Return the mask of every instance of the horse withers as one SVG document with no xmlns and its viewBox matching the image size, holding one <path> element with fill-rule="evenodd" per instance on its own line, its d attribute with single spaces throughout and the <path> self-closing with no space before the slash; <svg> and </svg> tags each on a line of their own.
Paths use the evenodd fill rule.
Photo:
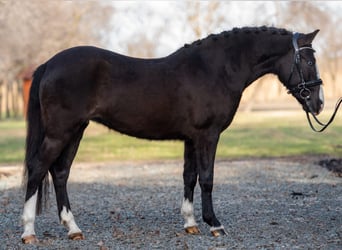
<svg viewBox="0 0 342 250">
<path fill-rule="evenodd" d="M 35 72 L 30 94 L 25 164 L 27 185 L 23 215 L 24 232 L 21 239 L 25 243 L 33 243 L 37 241 L 34 226 L 36 212 L 40 212 L 48 185 L 48 172 L 52 176 L 57 202 L 58 214 L 62 223 L 67 227 L 69 239 L 83 239 L 84 235 L 76 223 L 70 207 L 67 191 L 67 182 L 71 166 L 84 131 L 90 120 L 101 123 L 116 131 L 139 138 L 162 140 L 184 140 L 184 196 L 181 212 L 185 221 L 185 231 L 191 234 L 198 234 L 199 230 L 193 211 L 194 186 L 199 182 L 201 192 L 203 220 L 210 226 L 211 233 L 215 236 L 224 235 L 226 231 L 215 215 L 212 200 L 213 179 L 215 154 L 220 133 L 229 126 L 239 105 L 243 91 L 258 78 L 268 73 L 275 74 L 306 111 L 318 114 L 323 106 L 322 84 L 317 71 L 312 42 L 318 31 L 307 34 L 293 33 L 283 29 L 263 27 L 238 28 L 205 38 L 183 47 L 166 57 L 155 59 L 141 59 L 129 57 L 95 47 L 75 47 L 62 51 L 40 66 Z"/>
</svg>

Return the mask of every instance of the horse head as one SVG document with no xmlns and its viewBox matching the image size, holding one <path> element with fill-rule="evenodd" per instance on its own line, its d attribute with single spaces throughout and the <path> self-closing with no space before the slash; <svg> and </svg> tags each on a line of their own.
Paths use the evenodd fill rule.
<svg viewBox="0 0 342 250">
<path fill-rule="evenodd" d="M 279 70 L 278 75 L 280 79 L 288 89 L 288 93 L 292 94 L 300 103 L 305 111 L 315 115 L 319 114 L 322 110 L 324 105 L 324 100 L 322 84 L 314 55 L 315 51 L 312 46 L 312 42 L 319 30 L 313 32 L 308 34 L 294 33 L 292 37 L 292 45 L 289 51 L 280 61 L 278 68 Z"/>
</svg>

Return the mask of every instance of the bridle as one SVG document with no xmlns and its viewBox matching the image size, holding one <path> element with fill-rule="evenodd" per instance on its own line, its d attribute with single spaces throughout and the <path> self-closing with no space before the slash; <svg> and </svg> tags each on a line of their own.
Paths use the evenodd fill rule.
<svg viewBox="0 0 342 250">
<path fill-rule="evenodd" d="M 312 47 L 308 46 L 302 47 L 299 48 L 298 43 L 299 33 L 294 33 L 292 38 L 292 42 L 294 49 L 294 61 L 291 68 L 291 72 L 288 80 L 287 83 L 289 83 L 292 77 L 294 72 L 294 68 L 296 68 L 300 78 L 300 82 L 296 87 L 289 89 L 288 93 L 293 93 L 291 94 L 299 93 L 300 97 L 305 100 L 310 98 L 311 94 L 311 92 L 309 88 L 312 87 L 317 86 L 322 84 L 322 80 L 319 77 L 319 76 L 318 72 L 316 67 L 317 75 L 317 79 L 308 81 L 305 81 L 303 74 L 302 68 L 300 63 L 301 59 L 300 51 L 307 49 L 315 51 Z"/>
<path fill-rule="evenodd" d="M 297 72 L 300 78 L 298 85 L 288 90 L 288 94 L 295 94 L 299 93 L 300 98 L 304 100 L 309 110 L 310 111 L 306 111 L 307 121 L 308 119 L 309 124 L 313 131 L 318 132 L 322 132 L 331 124 L 335 117 L 337 111 L 342 102 L 342 98 L 339 99 L 335 107 L 334 113 L 326 124 L 323 123 L 318 120 L 311 106 L 310 100 L 311 92 L 310 88 L 321 85 L 322 81 L 319 75 L 317 67 L 316 66 L 317 79 L 313 80 L 305 81 L 303 74 L 302 68 L 300 63 L 301 59 L 300 51 L 307 49 L 314 50 L 311 46 L 305 46 L 299 48 L 298 43 L 299 33 L 294 33 L 292 38 L 292 42 L 294 50 L 294 61 L 291 68 L 291 72 L 289 77 L 287 83 L 289 83 L 293 75 L 295 67 L 297 70 Z M 311 114 L 314 119 L 322 128 L 316 129 L 313 125 L 311 121 L 309 113 Z"/>
</svg>

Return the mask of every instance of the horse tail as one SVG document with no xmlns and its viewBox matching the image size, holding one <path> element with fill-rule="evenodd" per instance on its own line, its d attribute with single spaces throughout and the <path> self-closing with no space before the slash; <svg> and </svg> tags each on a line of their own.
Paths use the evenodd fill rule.
<svg viewBox="0 0 342 250">
<path fill-rule="evenodd" d="M 41 117 L 41 108 L 40 103 L 39 92 L 41 80 L 45 72 L 46 68 L 46 64 L 41 64 L 36 70 L 33 75 L 33 79 L 30 91 L 30 96 L 28 105 L 27 118 L 27 125 L 26 148 L 25 158 L 24 177 L 24 184 L 27 184 L 29 172 L 33 172 L 31 168 L 35 168 L 33 159 L 36 157 L 43 141 L 45 135 Z M 40 214 L 42 210 L 42 201 L 44 198 L 44 206 L 45 208 L 48 200 L 49 182 L 48 173 L 40 184 L 38 188 L 37 207 L 36 213 Z"/>
</svg>

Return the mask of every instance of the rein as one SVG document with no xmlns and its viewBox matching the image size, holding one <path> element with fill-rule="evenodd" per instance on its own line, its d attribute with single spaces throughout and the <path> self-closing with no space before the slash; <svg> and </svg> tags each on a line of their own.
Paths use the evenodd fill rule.
<svg viewBox="0 0 342 250">
<path fill-rule="evenodd" d="M 331 117 L 327 123 L 323 123 L 319 121 L 312 109 L 310 102 L 309 102 L 311 94 L 310 87 L 318 86 L 322 84 L 322 81 L 319 75 L 317 67 L 316 66 L 317 79 L 308 81 L 305 81 L 300 63 L 301 56 L 300 55 L 300 51 L 306 49 L 315 50 L 311 47 L 307 46 L 299 48 L 298 43 L 299 33 L 294 33 L 292 38 L 292 42 L 295 52 L 294 56 L 294 60 L 288 82 L 289 83 L 292 77 L 294 70 L 295 66 L 300 77 L 300 83 L 295 87 L 289 90 L 288 93 L 299 93 L 300 97 L 304 100 L 306 104 L 310 111 L 305 111 L 307 118 L 309 124 L 312 130 L 316 132 L 321 132 L 325 130 L 333 121 L 338 110 L 342 102 L 342 98 L 339 99 L 336 104 L 335 109 Z M 310 116 L 310 113 L 314 120 L 323 128 L 317 129 L 313 126 Z"/>
<path fill-rule="evenodd" d="M 311 110 L 310 112 L 306 111 L 306 113 L 307 119 L 312 130 L 316 132 L 321 132 L 325 130 L 332 122 L 333 121 L 338 110 L 342 102 L 342 98 L 339 98 L 339 99 L 336 104 L 335 109 L 331 117 L 327 123 L 325 123 L 325 124 L 318 120 L 318 119 Z M 312 123 L 310 117 L 309 113 L 311 114 L 314 119 L 322 128 L 318 129 L 315 128 Z"/>
</svg>

